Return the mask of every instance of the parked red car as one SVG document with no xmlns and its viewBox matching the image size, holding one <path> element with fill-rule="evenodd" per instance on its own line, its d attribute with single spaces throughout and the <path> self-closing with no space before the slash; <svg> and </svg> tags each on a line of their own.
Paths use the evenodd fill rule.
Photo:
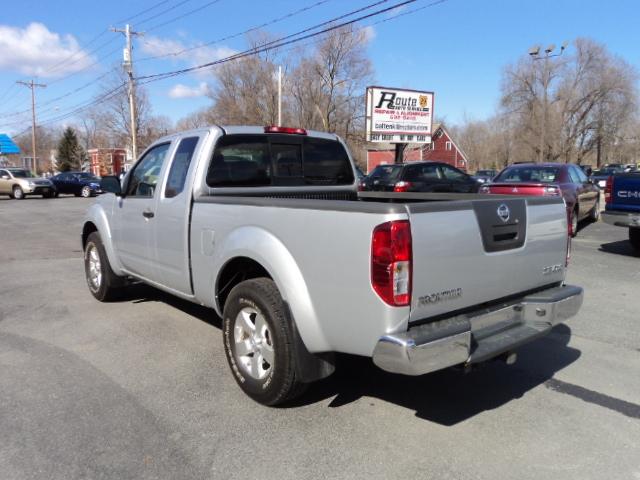
<svg viewBox="0 0 640 480">
<path fill-rule="evenodd" d="M 599 198 L 601 189 L 576 165 L 571 164 L 549 163 L 538 164 L 532 163 L 510 165 L 502 170 L 491 182 L 480 187 L 479 193 L 548 196 L 557 196 L 562 195 L 566 203 L 570 235 L 575 236 L 577 232 L 578 222 L 586 218 L 597 222 L 600 212 Z"/>
</svg>

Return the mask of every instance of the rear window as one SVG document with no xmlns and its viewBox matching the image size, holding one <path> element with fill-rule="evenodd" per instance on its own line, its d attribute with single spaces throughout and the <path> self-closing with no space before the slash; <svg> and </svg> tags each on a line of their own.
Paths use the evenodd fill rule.
<svg viewBox="0 0 640 480">
<path fill-rule="evenodd" d="M 526 183 L 530 182 L 541 183 L 552 183 L 557 181 L 559 177 L 559 168 L 553 167 L 539 167 L 519 166 L 517 167 L 512 167 L 505 170 L 494 179 L 494 182 L 505 182 Z"/>
<path fill-rule="evenodd" d="M 220 139 L 214 152 L 207 176 L 207 184 L 212 187 L 253 187 L 274 185 L 285 186 L 317 185 L 322 186 L 349 185 L 354 183 L 354 175 L 346 150 L 338 141 L 299 136 L 288 138 L 283 135 L 227 135 Z"/>
<path fill-rule="evenodd" d="M 374 169 L 369 176 L 374 179 L 379 179 L 387 181 L 393 181 L 397 180 L 402 170 L 402 166 L 380 165 Z"/>
</svg>

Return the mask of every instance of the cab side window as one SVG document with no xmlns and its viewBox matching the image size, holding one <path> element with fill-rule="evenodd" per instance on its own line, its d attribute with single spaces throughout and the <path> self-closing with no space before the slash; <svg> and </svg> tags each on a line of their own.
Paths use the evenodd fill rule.
<svg viewBox="0 0 640 480">
<path fill-rule="evenodd" d="M 172 198 L 180 194 L 184 189 L 187 175 L 194 152 L 198 143 L 199 137 L 189 137 L 181 140 L 174 157 L 168 176 L 164 194 L 165 198 Z"/>
<path fill-rule="evenodd" d="M 131 197 L 136 197 L 149 198 L 154 196 L 155 189 L 159 179 L 159 177 L 170 143 L 166 143 L 155 146 L 147 152 L 134 168 L 129 178 L 126 190 L 126 196 Z"/>
</svg>

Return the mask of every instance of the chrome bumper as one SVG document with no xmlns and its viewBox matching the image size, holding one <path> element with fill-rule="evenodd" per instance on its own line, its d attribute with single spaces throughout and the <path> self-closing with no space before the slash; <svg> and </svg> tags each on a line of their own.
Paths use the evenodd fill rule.
<svg viewBox="0 0 640 480">
<path fill-rule="evenodd" d="M 602 212 L 602 218 L 604 222 L 615 226 L 626 227 L 640 227 L 640 213 L 627 212 L 611 211 Z"/>
<path fill-rule="evenodd" d="M 387 335 L 380 338 L 374 350 L 373 361 L 380 368 L 390 372 L 411 375 L 421 375 L 456 365 L 478 363 L 514 349 L 548 333 L 553 326 L 577 314 L 582 304 L 583 298 L 583 289 L 575 286 L 563 286 L 545 290 L 525 297 L 516 303 L 456 316 L 451 318 L 432 322 L 411 328 L 407 332 Z"/>
</svg>

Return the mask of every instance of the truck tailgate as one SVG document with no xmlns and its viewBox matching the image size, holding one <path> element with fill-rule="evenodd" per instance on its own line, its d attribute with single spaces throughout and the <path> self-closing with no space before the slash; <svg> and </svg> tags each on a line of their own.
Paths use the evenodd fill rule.
<svg viewBox="0 0 640 480">
<path fill-rule="evenodd" d="M 518 197 L 510 199 L 488 198 L 450 202 L 413 203 L 407 206 L 410 217 L 413 251 L 412 294 L 410 323 L 472 307 L 560 282 L 564 279 L 568 238 L 565 206 L 561 199 L 546 197 Z"/>
<path fill-rule="evenodd" d="M 640 174 L 636 173 L 630 174 L 621 174 L 613 176 L 612 194 L 611 203 L 607 206 L 607 210 L 615 210 L 635 212 L 640 212 Z"/>
</svg>

